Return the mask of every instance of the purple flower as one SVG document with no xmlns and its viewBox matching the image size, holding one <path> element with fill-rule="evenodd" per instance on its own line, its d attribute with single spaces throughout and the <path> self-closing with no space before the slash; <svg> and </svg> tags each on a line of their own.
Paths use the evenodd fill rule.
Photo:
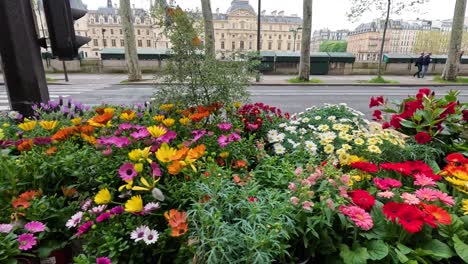
<svg viewBox="0 0 468 264">
<path fill-rule="evenodd" d="M 221 135 L 218 139 L 218 142 L 221 148 L 223 148 L 227 146 L 229 144 L 228 139 L 225 135 Z"/>
<path fill-rule="evenodd" d="M 45 225 L 42 223 L 37 221 L 34 221 L 30 222 L 25 225 L 25 229 L 30 232 L 32 233 L 36 233 L 43 232 L 45 229 Z"/>
<path fill-rule="evenodd" d="M 112 264 L 111 260 L 109 258 L 105 257 L 101 257 L 96 259 L 96 264 Z"/>
<path fill-rule="evenodd" d="M 230 134 L 228 139 L 230 143 L 231 142 L 241 141 L 239 140 L 241 140 L 241 136 L 240 135 L 236 133 L 231 133 L 233 134 Z"/>
<path fill-rule="evenodd" d="M 148 214 L 160 208 L 160 204 L 159 203 L 155 203 L 151 202 L 152 203 L 149 203 L 145 205 L 143 210 L 143 214 Z"/>
<path fill-rule="evenodd" d="M 110 210 L 110 214 L 113 215 L 119 215 L 123 213 L 124 211 L 124 207 L 122 206 L 117 206 L 115 207 Z"/>
<path fill-rule="evenodd" d="M 30 249 L 36 245 L 37 245 L 37 241 L 34 235 L 27 233 L 29 234 L 23 234 L 18 236 L 18 241 L 20 245 L 19 244 L 19 249 L 25 251 Z"/>
<path fill-rule="evenodd" d="M 232 124 L 230 123 L 220 123 L 222 124 L 218 124 L 217 126 L 221 131 L 226 132 L 232 129 Z"/>
<path fill-rule="evenodd" d="M 91 221 L 89 221 L 83 224 L 78 228 L 78 232 L 74 235 L 78 237 L 84 234 L 92 227 L 94 223 Z"/>
<path fill-rule="evenodd" d="M 136 132 L 131 133 L 130 136 L 136 140 L 140 140 L 150 136 L 150 134 L 146 128 L 141 128 L 143 129 L 140 129 Z"/>
<path fill-rule="evenodd" d="M 5 149 L 14 145 L 14 142 L 10 140 L 0 140 L 0 149 Z"/>
<path fill-rule="evenodd" d="M 104 213 L 100 215 L 96 218 L 96 222 L 98 222 L 99 223 L 109 219 L 111 217 L 111 213 L 107 212 Z"/>
<path fill-rule="evenodd" d="M 206 135 L 207 132 L 204 130 L 194 130 L 193 132 L 192 130 L 192 135 L 194 135 L 194 139 L 192 141 L 195 143 L 196 142 L 205 135 Z"/>
<path fill-rule="evenodd" d="M 126 147 L 131 144 L 130 140 L 126 137 L 112 137 L 108 138 L 102 137 L 96 141 L 98 142 L 96 143 L 103 145 L 113 145 L 116 147 L 121 148 Z"/>
<path fill-rule="evenodd" d="M 105 156 L 109 156 L 111 155 L 113 151 L 112 152 L 112 148 L 108 147 L 106 149 L 102 151 L 102 154 Z"/>
<path fill-rule="evenodd" d="M 158 164 L 159 163 L 153 162 L 151 164 L 152 176 L 155 177 L 161 177 L 162 175 L 160 168 Z"/>
<path fill-rule="evenodd" d="M 134 164 L 130 163 L 126 163 L 122 165 L 119 170 L 120 178 L 121 176 L 122 180 L 127 181 L 134 180 L 132 179 L 138 175 L 138 174 L 134 167 Z"/>
<path fill-rule="evenodd" d="M 33 139 L 33 143 L 36 145 L 47 145 L 52 143 L 52 139 L 48 137 L 38 137 Z"/>
<path fill-rule="evenodd" d="M 124 123 L 119 125 L 119 130 L 130 130 L 133 126 L 133 125 L 128 123 Z"/>
<path fill-rule="evenodd" d="M 157 140 L 165 143 L 169 143 L 177 137 L 177 136 L 176 132 L 172 131 L 168 131 L 166 134 L 158 138 Z"/>
<path fill-rule="evenodd" d="M 6 233 L 6 234 L 10 233 L 13 228 L 13 225 L 9 224 L 0 224 L 0 233 Z"/>
</svg>

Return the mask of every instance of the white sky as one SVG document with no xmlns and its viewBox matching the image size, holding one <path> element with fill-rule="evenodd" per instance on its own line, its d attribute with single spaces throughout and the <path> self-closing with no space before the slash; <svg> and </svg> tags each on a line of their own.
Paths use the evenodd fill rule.
<svg viewBox="0 0 468 264">
<path fill-rule="evenodd" d="M 359 23 L 370 22 L 373 18 L 378 18 L 380 14 L 376 13 L 366 13 L 358 22 L 354 23 L 349 22 L 346 16 L 346 12 L 350 9 L 350 0 L 313 0 L 313 30 L 328 28 L 333 30 L 342 29 L 348 29 L 353 30 Z M 455 0 L 429 0 L 429 2 L 419 7 L 419 13 L 406 13 L 398 17 L 393 16 L 392 18 L 414 19 L 418 18 L 432 20 L 452 18 L 454 12 Z M 279 11 L 284 10 L 286 14 L 297 14 L 302 17 L 302 4 L 303 0 L 262 0 L 262 10 L 266 10 L 268 14 L 272 11 L 277 10 Z M 219 7 L 221 13 L 225 13 L 229 6 L 232 0 L 211 0 L 213 12 Z M 177 4 L 184 8 L 200 8 L 200 0 L 175 0 Z M 84 3 L 88 5 L 88 9 L 95 9 L 101 6 L 107 6 L 107 0 L 83 0 Z M 138 7 L 149 8 L 149 0 L 132 0 L 131 3 Z M 258 0 L 250 0 L 250 3 L 256 11 L 258 7 Z M 119 0 L 113 0 L 114 3 L 118 4 Z"/>
</svg>

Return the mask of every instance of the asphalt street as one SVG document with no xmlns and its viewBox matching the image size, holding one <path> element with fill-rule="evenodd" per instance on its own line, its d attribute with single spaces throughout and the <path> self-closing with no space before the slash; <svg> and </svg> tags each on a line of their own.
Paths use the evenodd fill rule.
<svg viewBox="0 0 468 264">
<path fill-rule="evenodd" d="M 371 112 L 368 108 L 369 100 L 371 96 L 378 96 L 382 95 L 391 100 L 399 100 L 417 92 L 418 87 L 387 87 L 329 86 L 311 86 L 307 87 L 290 85 L 292 86 L 253 86 L 249 87 L 252 102 L 262 102 L 279 107 L 285 111 L 292 113 L 300 112 L 312 106 L 318 106 L 326 103 L 337 104 L 343 102 L 369 116 Z M 157 88 L 153 85 L 111 85 L 99 83 L 84 84 L 65 85 L 49 85 L 50 94 L 52 99 L 56 99 L 60 96 L 66 98 L 70 97 L 74 100 L 90 105 L 97 105 L 103 103 L 122 105 L 129 105 L 149 101 Z M 443 95 L 450 90 L 459 90 L 461 93 L 459 99 L 462 102 L 468 102 L 468 87 L 452 87 L 436 87 L 432 89 L 439 95 Z M 9 106 L 8 99 L 5 86 L 0 86 L 0 110 L 8 110 Z"/>
</svg>

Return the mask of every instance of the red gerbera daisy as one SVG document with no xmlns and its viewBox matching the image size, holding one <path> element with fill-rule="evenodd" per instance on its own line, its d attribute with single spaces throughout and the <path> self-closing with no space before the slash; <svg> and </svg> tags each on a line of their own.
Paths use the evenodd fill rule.
<svg viewBox="0 0 468 264">
<path fill-rule="evenodd" d="M 439 224 L 450 225 L 451 223 L 451 217 L 449 213 L 443 209 L 435 205 L 422 204 L 424 212 L 430 215 L 435 218 L 435 219 Z"/>
<path fill-rule="evenodd" d="M 400 173 L 407 176 L 411 175 L 412 171 L 412 169 L 410 165 L 406 163 L 382 163 L 384 164 L 380 164 L 380 168 L 386 170 L 392 170 L 396 172 Z"/>
<path fill-rule="evenodd" d="M 379 169 L 377 165 L 373 164 L 374 163 L 365 162 L 359 161 L 361 162 L 354 162 L 350 164 L 351 166 L 352 167 L 360 170 L 365 172 L 374 173 L 378 172 Z"/>
<path fill-rule="evenodd" d="M 387 219 L 390 219 L 391 221 L 395 221 L 398 216 L 398 214 L 403 205 L 404 204 L 393 202 L 389 202 L 383 206 L 383 212 Z"/>
<path fill-rule="evenodd" d="M 398 223 L 402 225 L 402 226 L 407 232 L 412 233 L 416 233 L 422 230 L 422 228 L 424 224 L 424 219 L 423 217 L 424 215 L 420 209 L 415 206 L 405 205 L 404 204 L 398 214 Z"/>
<path fill-rule="evenodd" d="M 353 203 L 362 208 L 366 210 L 370 210 L 375 204 L 375 198 L 368 192 L 364 190 L 357 190 L 350 192 L 350 194 L 349 194 L 352 199 Z"/>
</svg>

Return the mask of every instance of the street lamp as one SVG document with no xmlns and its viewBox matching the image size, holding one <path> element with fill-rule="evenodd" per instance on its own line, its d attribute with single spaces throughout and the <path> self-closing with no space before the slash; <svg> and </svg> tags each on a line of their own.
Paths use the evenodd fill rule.
<svg viewBox="0 0 468 264">
<path fill-rule="evenodd" d="M 294 41 L 293 48 L 293 52 L 297 51 L 296 50 L 296 42 L 297 34 L 299 30 L 302 30 L 302 27 L 298 27 L 294 29 L 291 29 L 288 31 L 293 32 Z"/>
</svg>

